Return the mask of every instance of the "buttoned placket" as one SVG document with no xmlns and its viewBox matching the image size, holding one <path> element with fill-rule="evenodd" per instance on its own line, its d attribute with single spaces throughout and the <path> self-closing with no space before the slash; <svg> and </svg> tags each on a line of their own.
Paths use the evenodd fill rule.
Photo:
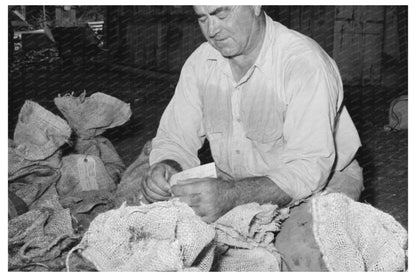
<svg viewBox="0 0 416 277">
<path fill-rule="evenodd" d="M 231 157 L 230 161 L 230 166 L 234 176 L 237 177 L 242 177 L 244 170 L 244 143 L 245 131 L 242 123 L 240 111 L 241 111 L 241 103 L 243 88 L 253 73 L 255 66 L 252 66 L 248 71 L 237 84 L 232 78 L 231 68 L 229 66 L 228 68 L 230 75 L 227 76 L 230 78 L 232 84 L 233 90 L 231 94 L 232 124 L 232 134 L 229 141 L 229 152 Z"/>
<path fill-rule="evenodd" d="M 237 85 L 233 92 L 231 96 L 232 112 L 233 134 L 230 146 L 231 146 L 232 164 L 232 168 L 234 172 L 235 176 L 241 176 L 242 174 L 243 153 L 242 152 L 243 147 L 241 139 L 244 133 L 244 130 L 241 121 L 240 111 L 241 95 L 242 85 Z"/>
</svg>

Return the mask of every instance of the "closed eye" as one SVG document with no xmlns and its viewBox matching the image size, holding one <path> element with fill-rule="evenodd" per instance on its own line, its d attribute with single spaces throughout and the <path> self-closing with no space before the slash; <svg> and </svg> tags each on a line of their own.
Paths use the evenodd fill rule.
<svg viewBox="0 0 416 277">
<path fill-rule="evenodd" d="M 205 15 L 201 15 L 203 16 L 198 16 L 198 20 L 200 23 L 204 23 L 207 19 L 207 16 Z"/>
</svg>

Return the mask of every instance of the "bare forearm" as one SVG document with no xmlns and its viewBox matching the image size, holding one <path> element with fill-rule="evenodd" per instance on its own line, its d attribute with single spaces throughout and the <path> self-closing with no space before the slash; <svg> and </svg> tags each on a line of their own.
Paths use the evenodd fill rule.
<svg viewBox="0 0 416 277">
<path fill-rule="evenodd" d="M 273 182 L 269 178 L 265 177 L 250 177 L 252 178 L 247 178 L 234 182 L 232 188 L 232 192 L 234 200 L 234 206 L 236 206 L 252 202 L 256 202 L 260 204 L 270 203 L 275 204 L 281 207 L 286 205 L 291 202 L 292 198 L 288 195 Z"/>
</svg>

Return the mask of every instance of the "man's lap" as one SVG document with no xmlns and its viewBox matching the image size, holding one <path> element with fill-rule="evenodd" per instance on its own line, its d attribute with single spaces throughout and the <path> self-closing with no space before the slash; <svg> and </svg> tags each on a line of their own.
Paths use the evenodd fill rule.
<svg viewBox="0 0 416 277">
<path fill-rule="evenodd" d="M 283 263 L 283 271 L 328 271 L 322 258 L 322 254 L 315 240 L 313 233 L 313 220 L 311 208 L 311 201 L 308 199 L 291 209 L 289 218 L 284 221 L 280 231 L 276 237 L 275 245 L 278 251 L 282 255 Z M 363 188 L 362 169 L 355 160 L 346 169 L 341 172 L 335 172 L 324 191 L 330 193 L 335 192 L 342 193 L 357 201 Z"/>
</svg>

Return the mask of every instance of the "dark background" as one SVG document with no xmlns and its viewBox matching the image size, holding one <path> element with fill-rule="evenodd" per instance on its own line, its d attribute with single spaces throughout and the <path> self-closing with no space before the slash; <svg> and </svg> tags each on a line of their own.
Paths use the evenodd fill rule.
<svg viewBox="0 0 416 277">
<path fill-rule="evenodd" d="M 25 100 L 29 99 L 37 102 L 54 113 L 59 114 L 52 100 L 59 93 L 87 91 L 87 95 L 100 91 L 114 96 L 130 104 L 133 114 L 129 122 L 123 126 L 108 131 L 104 134 L 111 140 L 127 165 L 131 164 L 140 152 L 144 143 L 155 135 L 160 116 L 172 95 L 182 66 L 186 58 L 204 41 L 191 6 L 44 6 L 9 6 L 9 138 L 13 138 L 13 133 L 19 111 Z M 407 41 L 408 6 L 264 6 L 265 12 L 275 20 L 316 40 L 337 63 L 343 79 L 345 103 L 359 132 L 363 145 L 358 154 L 358 160 L 363 167 L 366 187 L 361 200 L 390 213 L 407 228 L 408 181 L 408 139 L 407 130 L 391 132 L 382 129 L 388 122 L 389 107 L 392 100 L 401 95 L 407 95 L 408 66 Z M 46 24 L 56 42 L 51 41 L 46 35 L 29 33 L 16 37 L 16 33 L 29 30 L 44 29 Z M 205 144 L 199 155 L 202 162 L 210 162 L 209 145 Z M 100 30 L 93 32 L 87 27 L 88 22 L 103 22 Z M 15 15 L 13 9 L 24 15 L 25 22 Z"/>
</svg>

